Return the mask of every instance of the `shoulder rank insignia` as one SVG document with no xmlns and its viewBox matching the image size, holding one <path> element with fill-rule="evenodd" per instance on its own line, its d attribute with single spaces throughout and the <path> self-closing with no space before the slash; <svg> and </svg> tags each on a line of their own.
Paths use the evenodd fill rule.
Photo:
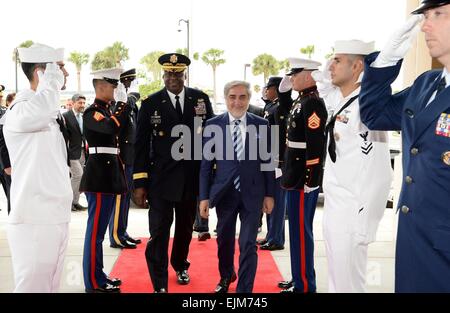
<svg viewBox="0 0 450 313">
<path fill-rule="evenodd" d="M 315 130 L 319 128 L 321 120 L 319 116 L 314 112 L 308 119 L 308 128 Z"/>
<path fill-rule="evenodd" d="M 99 112 L 95 112 L 94 116 L 92 117 L 98 122 L 99 122 L 104 119 L 105 119 L 105 116 Z"/>
</svg>

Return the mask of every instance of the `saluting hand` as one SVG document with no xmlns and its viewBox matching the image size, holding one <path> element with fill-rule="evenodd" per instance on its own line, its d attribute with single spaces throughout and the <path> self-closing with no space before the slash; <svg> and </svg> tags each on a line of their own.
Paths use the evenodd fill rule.
<svg viewBox="0 0 450 313">
<path fill-rule="evenodd" d="M 135 204 L 141 208 L 148 208 L 147 201 L 147 190 L 144 188 L 135 188 L 137 189 L 133 190 L 133 202 L 135 202 Z"/>
<path fill-rule="evenodd" d="M 264 199 L 263 206 L 263 210 L 262 208 L 263 213 L 269 214 L 269 216 L 272 212 L 274 207 L 274 198 L 272 197 L 265 197 Z"/>
<path fill-rule="evenodd" d="M 126 89 L 123 83 L 119 83 L 117 87 L 114 90 L 114 100 L 117 102 L 127 103 L 128 99 Z"/>
<path fill-rule="evenodd" d="M 209 200 L 202 200 L 199 204 L 199 212 L 201 217 L 205 219 L 207 219 L 209 216 Z"/>
<path fill-rule="evenodd" d="M 381 51 L 374 65 L 376 67 L 384 67 L 391 66 L 395 65 L 398 61 L 404 58 L 411 47 L 412 43 L 420 29 L 419 24 L 423 21 L 424 17 L 421 13 L 418 15 L 414 15 L 409 18 L 406 23 L 393 34 L 385 46 Z"/>
</svg>

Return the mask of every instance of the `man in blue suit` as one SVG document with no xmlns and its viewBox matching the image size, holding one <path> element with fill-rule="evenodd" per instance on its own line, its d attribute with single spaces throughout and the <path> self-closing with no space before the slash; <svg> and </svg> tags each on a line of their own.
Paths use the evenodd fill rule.
<svg viewBox="0 0 450 313">
<path fill-rule="evenodd" d="M 362 120 L 371 130 L 402 130 L 403 140 L 403 184 L 398 206 L 400 211 L 396 251 L 395 292 L 450 292 L 450 187 L 450 90 L 449 86 L 450 78 L 450 0 L 425 0 L 406 24 L 392 36 L 385 48 L 378 54 L 369 55 L 366 59 L 366 67 L 360 95 L 360 111 Z M 412 86 L 399 93 L 392 95 L 391 85 L 398 76 L 403 58 L 409 49 L 420 22 L 424 19 L 422 13 L 426 16 L 422 28 L 431 55 L 444 65 L 444 69 L 429 71 L 418 77 Z"/>
<path fill-rule="evenodd" d="M 239 240 L 240 257 L 239 262 L 239 279 L 236 291 L 240 293 L 252 293 L 257 265 L 257 253 L 256 240 L 261 212 L 270 214 L 274 206 L 275 168 L 271 154 L 270 129 L 268 122 L 262 118 L 247 112 L 251 95 L 250 85 L 242 81 L 234 81 L 227 84 L 224 91 L 228 112 L 209 120 L 206 124 L 203 139 L 203 156 L 200 173 L 200 213 L 203 218 L 207 218 L 209 214 L 209 208 L 216 207 L 218 220 L 217 233 L 219 268 L 221 279 L 215 290 L 216 293 L 226 293 L 231 282 L 235 281 L 237 277 L 234 269 L 234 258 L 236 223 L 238 213 L 241 221 Z M 216 164 L 215 175 L 211 174 Z"/>
</svg>

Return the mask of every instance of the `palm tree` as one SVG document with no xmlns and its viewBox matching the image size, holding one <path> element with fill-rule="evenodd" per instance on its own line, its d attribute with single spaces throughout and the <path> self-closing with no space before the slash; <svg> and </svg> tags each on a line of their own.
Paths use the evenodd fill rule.
<svg viewBox="0 0 450 313">
<path fill-rule="evenodd" d="M 129 59 L 129 49 L 124 46 L 122 42 L 116 41 L 118 42 L 114 42 L 112 46 L 106 48 L 105 51 L 108 56 L 112 59 L 117 67 L 121 67 L 121 62 Z"/>
<path fill-rule="evenodd" d="M 142 59 L 141 57 L 140 63 L 145 66 L 148 72 L 152 73 L 153 79 L 153 81 L 160 81 L 162 76 L 162 68 L 158 61 L 159 57 L 165 54 L 165 52 L 161 51 L 153 51 L 145 55 Z"/>
<path fill-rule="evenodd" d="M 266 84 L 268 79 L 270 75 L 277 75 L 280 70 L 281 67 L 281 63 L 275 59 L 276 58 L 271 55 L 267 54 L 262 54 L 258 56 L 253 60 L 253 62 L 252 71 L 255 76 L 262 74 L 264 75 L 264 84 Z"/>
<path fill-rule="evenodd" d="M 91 63 L 91 69 L 94 71 L 98 70 L 111 68 L 115 67 L 115 62 L 109 57 L 105 51 L 106 50 L 103 50 L 96 53 Z"/>
<path fill-rule="evenodd" d="M 178 48 L 180 49 L 176 49 L 176 53 L 182 54 L 189 57 L 188 54 L 187 48 Z M 194 52 L 192 55 L 192 58 L 196 61 L 198 61 L 200 56 L 198 52 Z"/>
<path fill-rule="evenodd" d="M 91 66 L 92 70 L 97 70 L 110 68 L 117 67 L 121 67 L 122 61 L 129 59 L 129 49 L 124 46 L 121 42 L 116 42 L 111 46 L 107 47 L 103 50 L 96 53 L 92 61 Z"/>
<path fill-rule="evenodd" d="M 301 54 L 309 55 L 308 56 L 308 58 L 311 59 L 311 56 L 314 54 L 315 50 L 315 46 L 313 45 L 309 45 L 305 47 L 300 49 Z"/>
<path fill-rule="evenodd" d="M 72 51 L 69 56 L 68 61 L 72 63 L 76 66 L 77 75 L 77 79 L 78 93 L 82 92 L 81 91 L 81 70 L 83 65 L 88 63 L 89 59 L 89 54 L 75 51 Z"/>
<path fill-rule="evenodd" d="M 214 102 L 217 103 L 216 84 L 216 70 L 218 66 L 225 63 L 226 61 L 225 59 L 221 58 L 224 54 L 224 50 L 221 50 L 212 48 L 202 54 L 202 59 L 204 63 L 211 66 L 213 71 L 213 86 Z"/>
<path fill-rule="evenodd" d="M 325 54 L 325 59 L 328 60 L 329 60 L 334 56 L 335 52 L 335 48 L 333 46 L 331 49 L 331 52 L 326 55 Z"/>
</svg>

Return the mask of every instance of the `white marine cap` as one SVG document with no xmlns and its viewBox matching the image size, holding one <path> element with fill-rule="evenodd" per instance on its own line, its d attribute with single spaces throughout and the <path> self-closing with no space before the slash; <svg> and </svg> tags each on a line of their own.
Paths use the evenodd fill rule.
<svg viewBox="0 0 450 313">
<path fill-rule="evenodd" d="M 117 84 L 120 78 L 121 73 L 122 74 L 124 70 L 121 68 L 111 68 L 109 69 L 104 69 L 91 72 L 92 76 L 93 74 L 93 79 L 105 80 L 106 81 L 113 84 Z"/>
<path fill-rule="evenodd" d="M 363 55 L 368 55 L 375 51 L 375 43 L 374 41 L 370 42 L 367 43 L 360 40 L 340 40 L 335 42 L 334 49 L 334 53 L 336 54 L 340 54 Z"/>
<path fill-rule="evenodd" d="M 26 63 L 46 63 L 59 62 L 64 60 L 64 48 L 55 49 L 49 46 L 42 44 L 38 43 L 34 43 L 33 45 L 28 48 L 18 48 L 19 58 L 21 62 Z"/>
<path fill-rule="evenodd" d="M 305 70 L 314 71 L 314 70 L 318 70 L 321 65 L 321 63 L 320 62 L 309 59 L 295 58 L 288 58 L 289 63 L 291 68 L 290 72 L 285 75 L 290 76 Z"/>
</svg>

